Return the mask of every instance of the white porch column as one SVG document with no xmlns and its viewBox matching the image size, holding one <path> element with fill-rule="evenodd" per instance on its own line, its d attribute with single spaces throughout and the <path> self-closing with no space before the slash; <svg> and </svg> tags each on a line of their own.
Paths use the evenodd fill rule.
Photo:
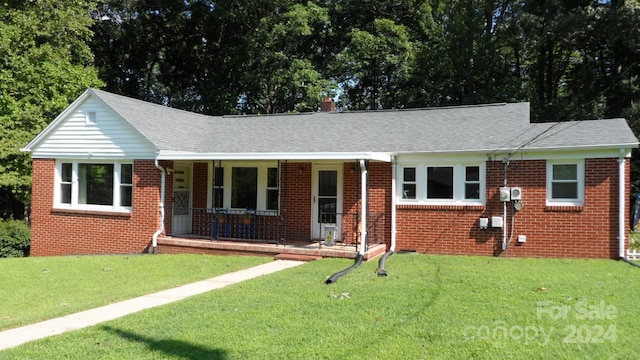
<svg viewBox="0 0 640 360">
<path fill-rule="evenodd" d="M 619 232 L 618 236 L 619 244 L 619 257 L 624 259 L 625 255 L 626 224 L 625 217 L 626 209 L 625 200 L 626 194 L 625 190 L 626 186 L 625 167 L 625 163 L 626 161 L 624 157 L 620 157 L 618 160 L 619 164 L 619 219 L 618 217 L 619 225 Z"/>
<path fill-rule="evenodd" d="M 359 253 L 364 256 L 366 250 L 367 242 L 367 171 L 366 164 L 365 160 L 360 160 L 361 176 L 361 244 Z"/>
</svg>

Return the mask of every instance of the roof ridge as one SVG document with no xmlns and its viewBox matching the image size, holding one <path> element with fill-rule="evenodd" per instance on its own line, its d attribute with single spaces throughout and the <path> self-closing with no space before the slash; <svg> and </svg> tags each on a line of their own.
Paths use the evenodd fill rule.
<svg viewBox="0 0 640 360">
<path fill-rule="evenodd" d="M 263 114 L 241 114 L 235 115 L 231 114 L 223 115 L 222 118 L 237 118 L 260 117 L 290 116 L 303 115 L 310 115 L 321 114 L 325 115 L 336 114 L 347 114 L 370 113 L 401 112 L 433 110 L 467 109 L 472 108 L 493 107 L 511 105 L 521 103 L 512 103 L 501 102 L 497 103 L 487 103 L 477 104 L 455 105 L 427 107 L 382 109 L 366 110 L 354 110 L 340 111 L 324 112 L 320 111 L 310 112 L 297 112 L 285 113 Z"/>
<path fill-rule="evenodd" d="M 131 101 L 141 103 L 145 106 L 149 106 L 156 107 L 163 110 L 181 112 L 186 113 L 197 116 L 209 118 L 220 118 L 220 116 L 209 115 L 187 110 L 176 108 L 161 104 L 156 103 L 149 101 L 136 98 L 107 91 L 96 88 L 90 88 L 90 91 L 99 98 L 105 101 L 104 96 L 110 96 L 115 97 L 124 101 Z"/>
</svg>

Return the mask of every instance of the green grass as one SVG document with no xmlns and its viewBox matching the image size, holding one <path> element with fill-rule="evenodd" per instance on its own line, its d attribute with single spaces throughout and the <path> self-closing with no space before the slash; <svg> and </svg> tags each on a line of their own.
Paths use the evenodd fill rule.
<svg viewBox="0 0 640 360">
<path fill-rule="evenodd" d="M 65 315 L 192 282 L 268 262 L 270 258 L 248 257 L 219 257 L 200 255 L 163 255 L 147 256 L 136 255 L 132 256 L 90 256 L 15 258 L 0 259 L 0 330 Z"/>
<path fill-rule="evenodd" d="M 376 262 L 365 263 L 333 285 L 323 284 L 327 276 L 350 265 L 352 261 L 334 259 L 317 261 L 267 276 L 254 279 L 162 307 L 152 309 L 86 329 L 32 342 L 0 353 L 2 359 L 47 359 L 51 358 L 114 359 L 377 359 L 469 358 L 564 359 L 586 358 L 617 359 L 635 358 L 640 351 L 638 340 L 640 332 L 639 290 L 633 287 L 640 282 L 640 270 L 625 263 L 608 260 L 507 259 L 501 258 L 415 255 L 394 255 L 387 260 L 388 277 L 376 277 Z"/>
</svg>

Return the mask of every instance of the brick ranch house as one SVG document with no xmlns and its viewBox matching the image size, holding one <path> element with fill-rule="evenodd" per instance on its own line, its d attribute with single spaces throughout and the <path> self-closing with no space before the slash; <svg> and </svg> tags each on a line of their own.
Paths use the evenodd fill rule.
<svg viewBox="0 0 640 360">
<path fill-rule="evenodd" d="M 33 157 L 32 228 L 31 255 L 36 256 L 80 254 L 161 253 L 203 253 L 306 254 L 315 256 L 374 257 L 388 250 L 446 254 L 530 257 L 622 258 L 628 246 L 630 182 L 630 153 L 639 143 L 624 119 L 531 124 L 529 103 L 523 103 L 380 111 L 336 112 L 332 101 L 321 105 L 329 110 L 309 114 L 250 116 L 203 116 L 89 88 L 23 149 Z"/>
</svg>

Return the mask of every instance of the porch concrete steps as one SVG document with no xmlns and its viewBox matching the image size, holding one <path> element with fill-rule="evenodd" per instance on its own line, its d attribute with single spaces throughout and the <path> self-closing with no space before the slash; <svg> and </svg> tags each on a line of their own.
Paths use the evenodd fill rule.
<svg viewBox="0 0 640 360">
<path fill-rule="evenodd" d="M 285 253 L 280 253 L 275 256 L 275 260 L 289 260 L 307 262 L 318 260 L 322 259 L 322 256 L 306 255 L 299 254 Z"/>
</svg>

